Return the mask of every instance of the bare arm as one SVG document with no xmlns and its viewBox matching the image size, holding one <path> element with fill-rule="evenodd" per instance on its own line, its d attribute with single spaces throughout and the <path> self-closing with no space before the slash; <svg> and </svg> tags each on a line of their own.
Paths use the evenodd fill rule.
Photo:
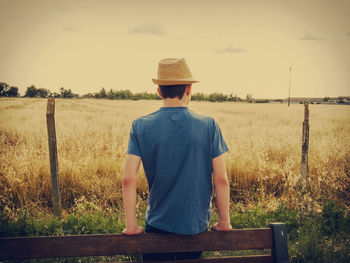
<svg viewBox="0 0 350 263">
<path fill-rule="evenodd" d="M 140 157 L 135 155 L 127 154 L 126 159 L 125 171 L 122 183 L 124 208 L 126 217 L 126 227 L 123 231 L 124 234 L 130 235 L 134 235 L 139 234 L 143 232 L 143 228 L 138 226 L 136 214 L 136 191 L 137 177 L 141 159 Z"/>
<path fill-rule="evenodd" d="M 229 191 L 229 184 L 226 171 L 225 163 L 224 159 L 222 155 L 221 155 L 213 159 L 212 158 L 213 176 L 213 180 L 216 193 L 217 200 L 217 204 L 219 215 L 219 222 L 214 225 L 212 229 L 218 231 L 229 231 L 233 229 L 230 223 L 229 210 L 229 204 L 230 200 Z"/>
</svg>

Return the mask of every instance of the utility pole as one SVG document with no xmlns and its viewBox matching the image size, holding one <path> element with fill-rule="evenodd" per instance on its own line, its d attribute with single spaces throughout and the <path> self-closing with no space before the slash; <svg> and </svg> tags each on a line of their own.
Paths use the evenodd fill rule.
<svg viewBox="0 0 350 263">
<path fill-rule="evenodd" d="M 288 108 L 290 105 L 290 97 L 291 83 L 291 74 L 292 68 L 290 67 L 289 82 L 289 89 L 288 104 Z"/>
</svg>

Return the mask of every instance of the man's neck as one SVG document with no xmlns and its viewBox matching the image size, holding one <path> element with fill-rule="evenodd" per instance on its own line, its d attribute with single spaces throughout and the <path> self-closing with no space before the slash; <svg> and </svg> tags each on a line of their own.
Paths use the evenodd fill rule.
<svg viewBox="0 0 350 263">
<path fill-rule="evenodd" d="M 167 98 L 163 100 L 163 107 L 187 107 L 187 106 L 183 100 L 179 100 L 178 98 Z"/>
</svg>

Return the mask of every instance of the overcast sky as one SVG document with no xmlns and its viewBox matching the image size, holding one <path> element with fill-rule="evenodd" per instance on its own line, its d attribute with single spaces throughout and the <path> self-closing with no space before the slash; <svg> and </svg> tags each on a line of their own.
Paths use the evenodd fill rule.
<svg viewBox="0 0 350 263">
<path fill-rule="evenodd" d="M 145 91 L 155 92 L 156 87 L 150 79 L 156 77 L 158 60 L 167 57 L 185 57 L 192 71 L 194 78 L 200 81 L 192 90 L 207 93 L 215 92 L 230 93 L 243 97 L 250 93 L 255 98 L 284 98 L 288 96 L 289 79 L 291 66 L 291 96 L 308 96 L 316 97 L 350 95 L 350 1 L 330 0 L 294 1 L 256 0 L 247 1 L 223 0 L 210 1 L 200 0 L 178 0 L 174 1 L 158 0 L 97 1 L 0 0 L 0 81 L 19 87 L 22 94 L 29 85 L 33 84 L 37 87 L 58 91 L 61 86 L 80 94 L 99 91 L 103 87 L 107 90 L 129 89 L 134 92 Z"/>
</svg>

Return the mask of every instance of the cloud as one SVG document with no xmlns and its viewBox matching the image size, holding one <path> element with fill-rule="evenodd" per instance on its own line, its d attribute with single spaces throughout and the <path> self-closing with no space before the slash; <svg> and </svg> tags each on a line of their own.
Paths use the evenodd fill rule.
<svg viewBox="0 0 350 263">
<path fill-rule="evenodd" d="M 165 30 L 160 26 L 155 24 L 150 25 L 148 24 L 149 25 L 144 25 L 137 27 L 133 27 L 128 29 L 129 34 L 145 34 L 161 36 L 166 36 L 167 34 Z"/>
<path fill-rule="evenodd" d="M 249 52 L 249 51 L 243 48 L 240 48 L 234 47 L 231 45 L 227 47 L 222 49 L 218 49 L 217 48 L 216 53 L 245 53 Z"/>
<path fill-rule="evenodd" d="M 81 30 L 75 28 L 64 26 L 62 26 L 62 29 L 70 31 L 79 32 L 81 32 Z"/>
<path fill-rule="evenodd" d="M 28 17 L 20 16 L 15 16 L 11 17 L 8 18 L 12 19 L 23 20 L 28 20 L 29 18 Z"/>
<path fill-rule="evenodd" d="M 303 37 L 300 38 L 300 40 L 313 41 L 322 41 L 325 39 L 323 38 L 311 35 L 309 32 L 306 32 Z"/>
</svg>

